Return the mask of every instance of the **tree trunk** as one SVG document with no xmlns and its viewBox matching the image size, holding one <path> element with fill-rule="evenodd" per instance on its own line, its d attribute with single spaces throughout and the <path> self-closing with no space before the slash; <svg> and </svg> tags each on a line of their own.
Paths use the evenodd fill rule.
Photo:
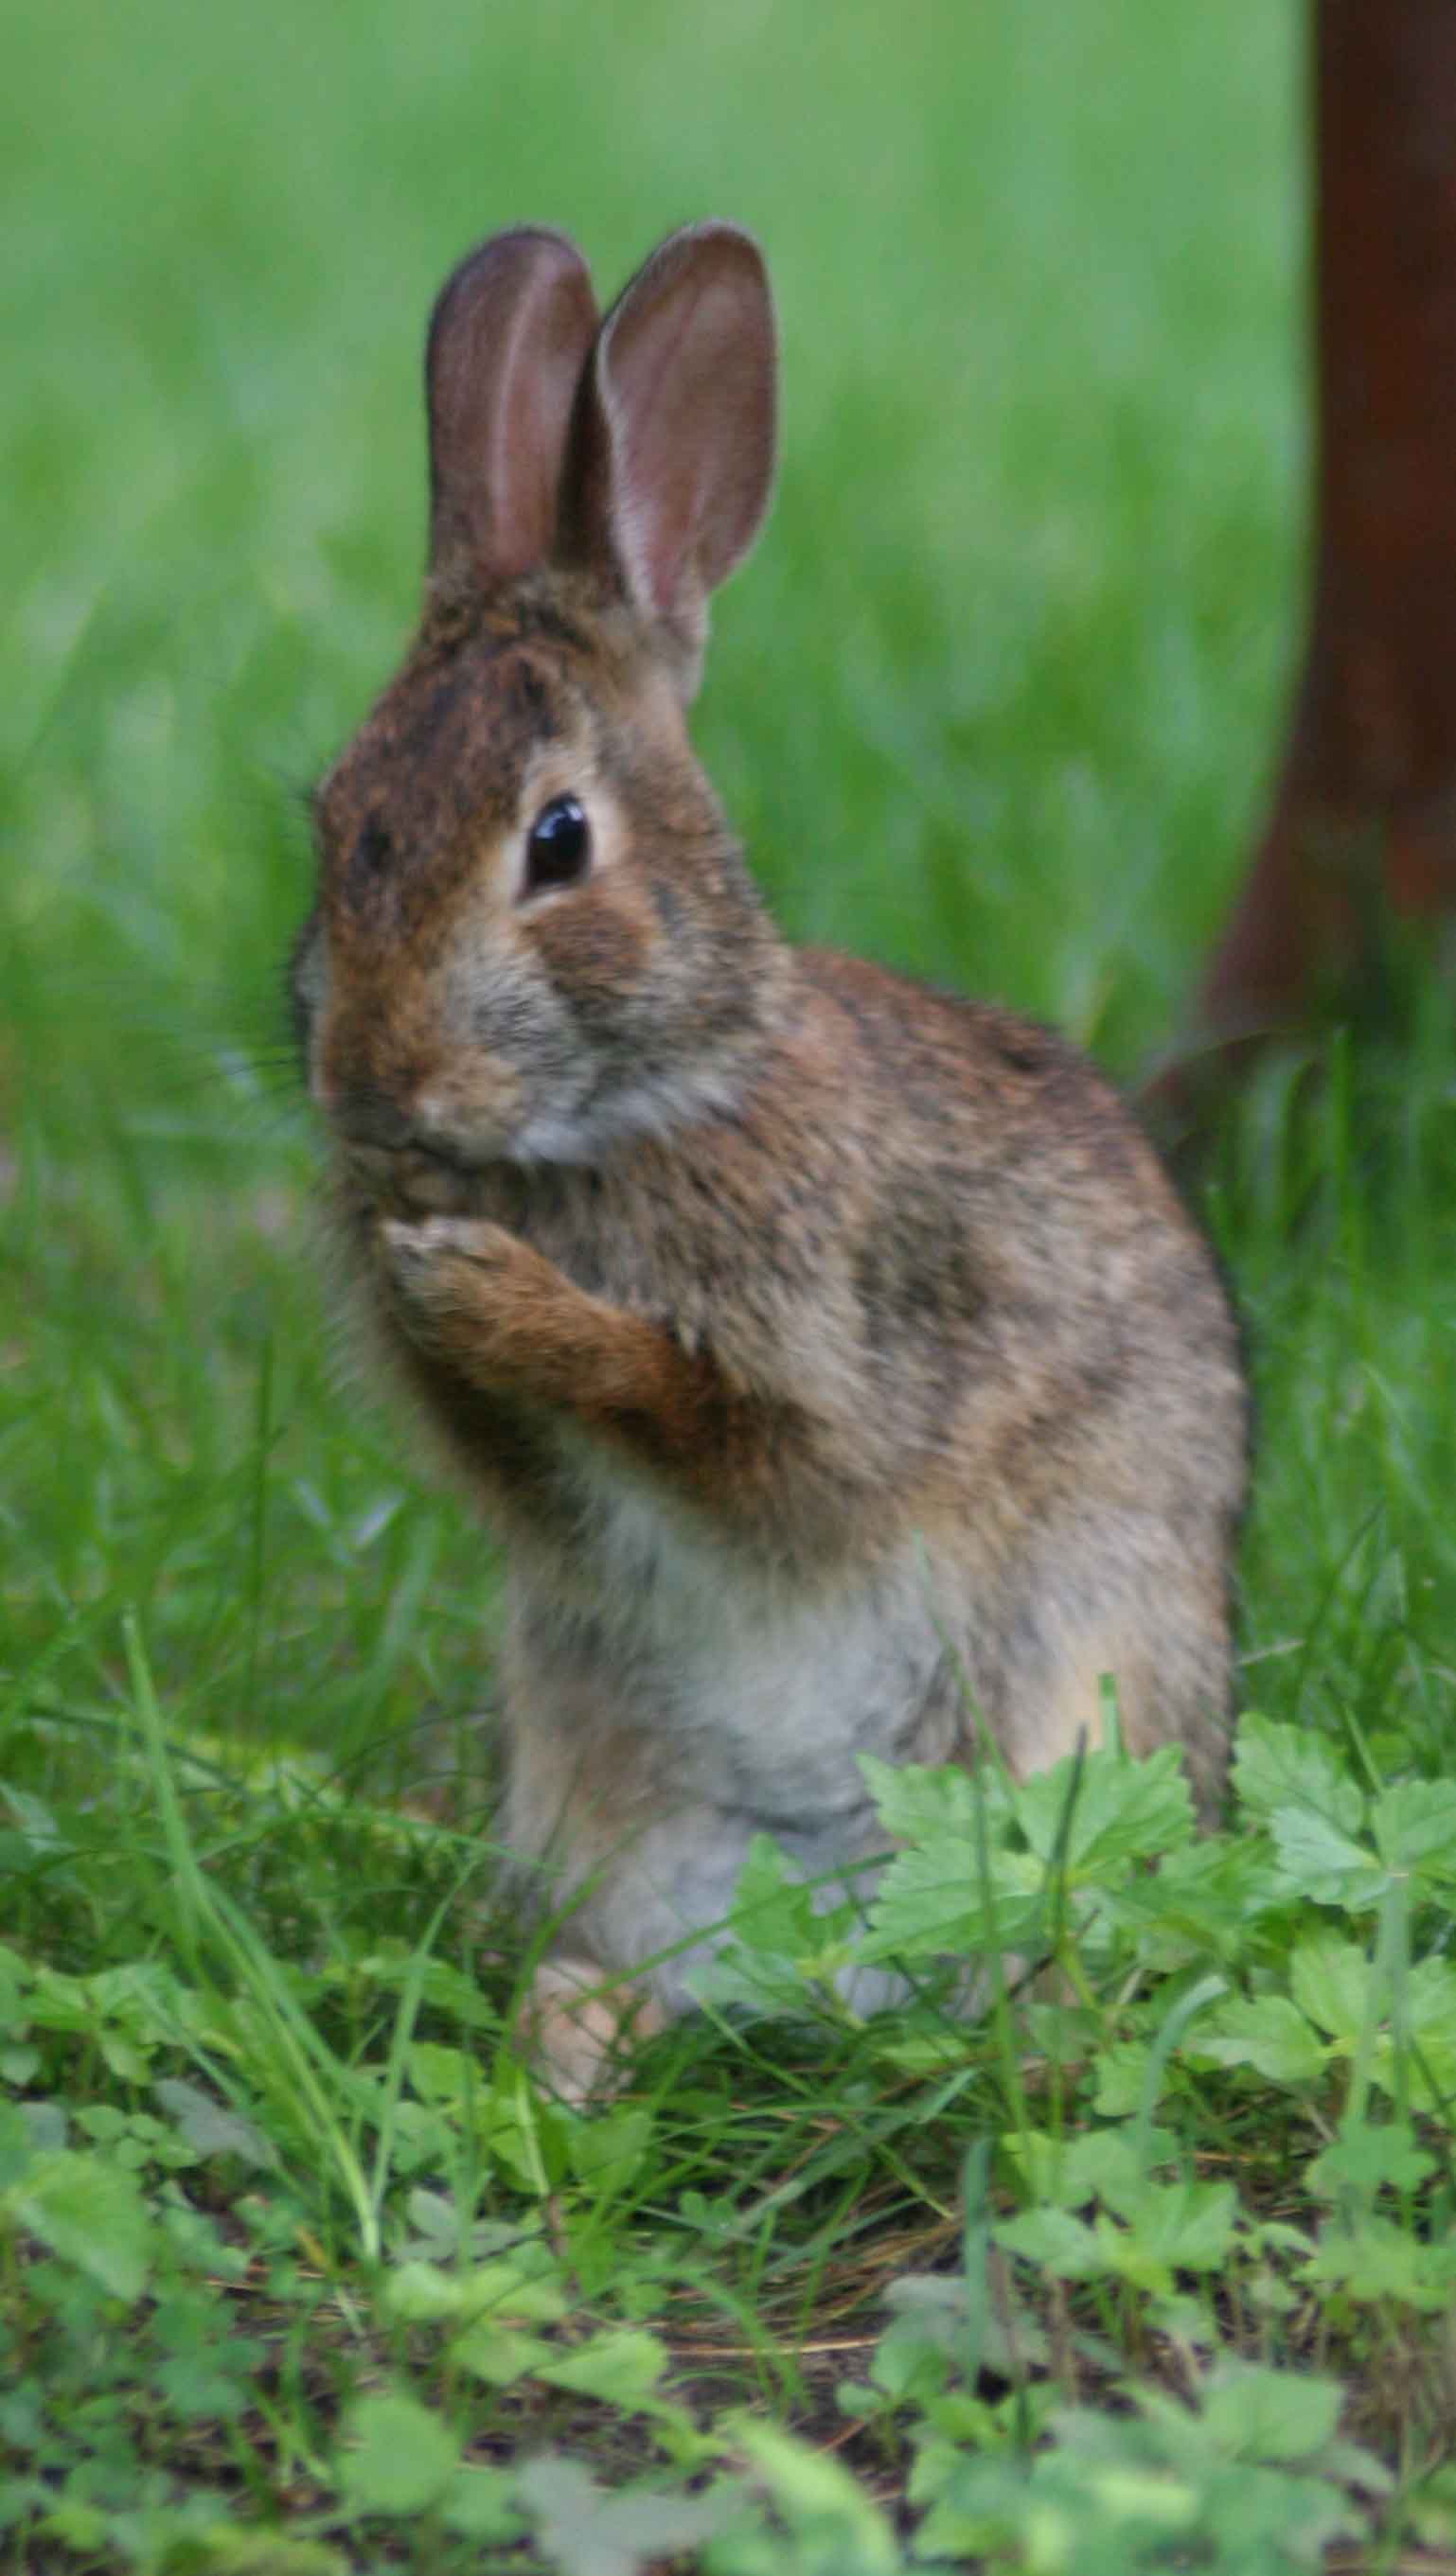
<svg viewBox="0 0 1456 2576">
<path fill-rule="evenodd" d="M 1456 0 L 1313 0 L 1315 204 L 1316 453 L 1312 587 L 1303 668 L 1270 813 L 1231 919 L 1203 982 L 1197 1014 L 1204 1036 L 1229 1048 L 1302 1024 L 1329 999 L 1348 1010 L 1379 963 L 1391 922 L 1430 926 L 1456 909 Z"/>
</svg>

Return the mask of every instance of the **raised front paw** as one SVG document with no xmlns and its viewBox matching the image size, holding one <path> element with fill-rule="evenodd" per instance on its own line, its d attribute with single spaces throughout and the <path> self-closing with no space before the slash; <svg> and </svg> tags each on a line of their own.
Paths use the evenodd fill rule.
<svg viewBox="0 0 1456 2576">
<path fill-rule="evenodd" d="M 543 1299 L 571 1289 L 543 1257 L 503 1227 L 482 1219 L 433 1214 L 416 1218 L 382 1217 L 377 1228 L 378 1254 L 392 1300 L 410 1338 L 425 1349 L 458 1355 L 463 1345 L 477 1367 L 494 1357 L 505 1367 Z"/>
<path fill-rule="evenodd" d="M 399 1323 L 416 1347 L 486 1393 L 508 1393 L 573 1414 L 587 1427 L 632 1425 L 633 1444 L 660 1450 L 665 1434 L 700 1448 L 701 1388 L 698 1375 L 658 1324 L 581 1289 L 548 1259 L 508 1230 L 482 1219 L 435 1214 L 417 1217 L 380 1216 L 375 1248 L 387 1296 Z"/>
</svg>

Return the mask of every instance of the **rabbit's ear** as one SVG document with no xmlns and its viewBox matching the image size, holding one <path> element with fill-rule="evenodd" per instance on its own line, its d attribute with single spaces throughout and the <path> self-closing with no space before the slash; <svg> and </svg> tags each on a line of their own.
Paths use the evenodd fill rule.
<svg viewBox="0 0 1456 2576">
<path fill-rule="evenodd" d="M 690 649 L 701 643 L 706 595 L 740 560 L 757 532 L 768 498 L 774 461 L 776 372 L 773 312 L 762 255 L 747 233 L 711 221 L 672 234 L 629 283 L 603 322 L 583 394 L 581 474 L 574 496 L 582 540 L 609 555 L 633 602 L 670 626 Z"/>
<path fill-rule="evenodd" d="M 432 572 L 449 563 L 469 564 L 485 584 L 506 580 L 543 562 L 552 550 L 566 441 L 577 391 L 599 321 L 586 263 L 567 237 L 545 229 L 521 228 L 496 234 L 467 257 L 447 280 L 432 314 L 426 358 L 431 494 L 430 561 Z"/>
</svg>

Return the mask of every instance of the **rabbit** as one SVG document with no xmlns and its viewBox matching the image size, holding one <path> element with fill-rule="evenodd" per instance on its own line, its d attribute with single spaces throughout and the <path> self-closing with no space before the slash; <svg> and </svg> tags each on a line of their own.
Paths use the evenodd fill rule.
<svg viewBox="0 0 1456 2576">
<path fill-rule="evenodd" d="M 775 454 L 776 330 L 762 254 L 744 231 L 714 220 L 673 232 L 600 319 L 583 256 L 562 234 L 524 227 L 488 238 L 448 278 L 428 329 L 430 543 L 422 622 L 400 670 L 315 794 L 320 883 L 291 972 L 308 1083 L 330 1137 L 332 1214 L 371 1332 L 506 1545 L 503 1839 L 525 1890 L 568 1912 L 529 2005 L 548 2067 L 577 2098 L 597 2080 L 619 2021 L 590 1990 L 616 1978 L 647 2025 L 688 2007 L 754 1834 L 769 1833 L 809 1878 L 852 1872 L 885 1844 L 857 1759 L 971 1764 L 987 1733 L 1015 1776 L 1049 1764 L 1098 1731 L 1103 1677 L 1111 1675 L 1128 1746 L 1181 1745 L 1202 1818 L 1218 1808 L 1229 1744 L 1229 1563 L 1246 1480 L 1246 1404 L 1235 1329 L 1213 1258 L 1136 1123 L 1093 1067 L 1043 1026 L 841 955 L 790 946 L 772 922 L 687 736 L 711 593 L 747 552 L 766 509 Z"/>
</svg>

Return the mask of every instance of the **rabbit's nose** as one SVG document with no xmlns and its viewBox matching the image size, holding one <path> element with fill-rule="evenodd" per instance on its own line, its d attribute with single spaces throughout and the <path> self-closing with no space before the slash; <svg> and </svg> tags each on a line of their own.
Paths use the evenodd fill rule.
<svg viewBox="0 0 1456 2576">
<path fill-rule="evenodd" d="M 355 1085 L 340 1089 L 327 1104 L 329 1118 L 342 1137 L 350 1144 L 384 1149 L 396 1153 L 413 1140 L 414 1122 L 408 1112 L 386 1093 L 364 1086 Z"/>
</svg>

